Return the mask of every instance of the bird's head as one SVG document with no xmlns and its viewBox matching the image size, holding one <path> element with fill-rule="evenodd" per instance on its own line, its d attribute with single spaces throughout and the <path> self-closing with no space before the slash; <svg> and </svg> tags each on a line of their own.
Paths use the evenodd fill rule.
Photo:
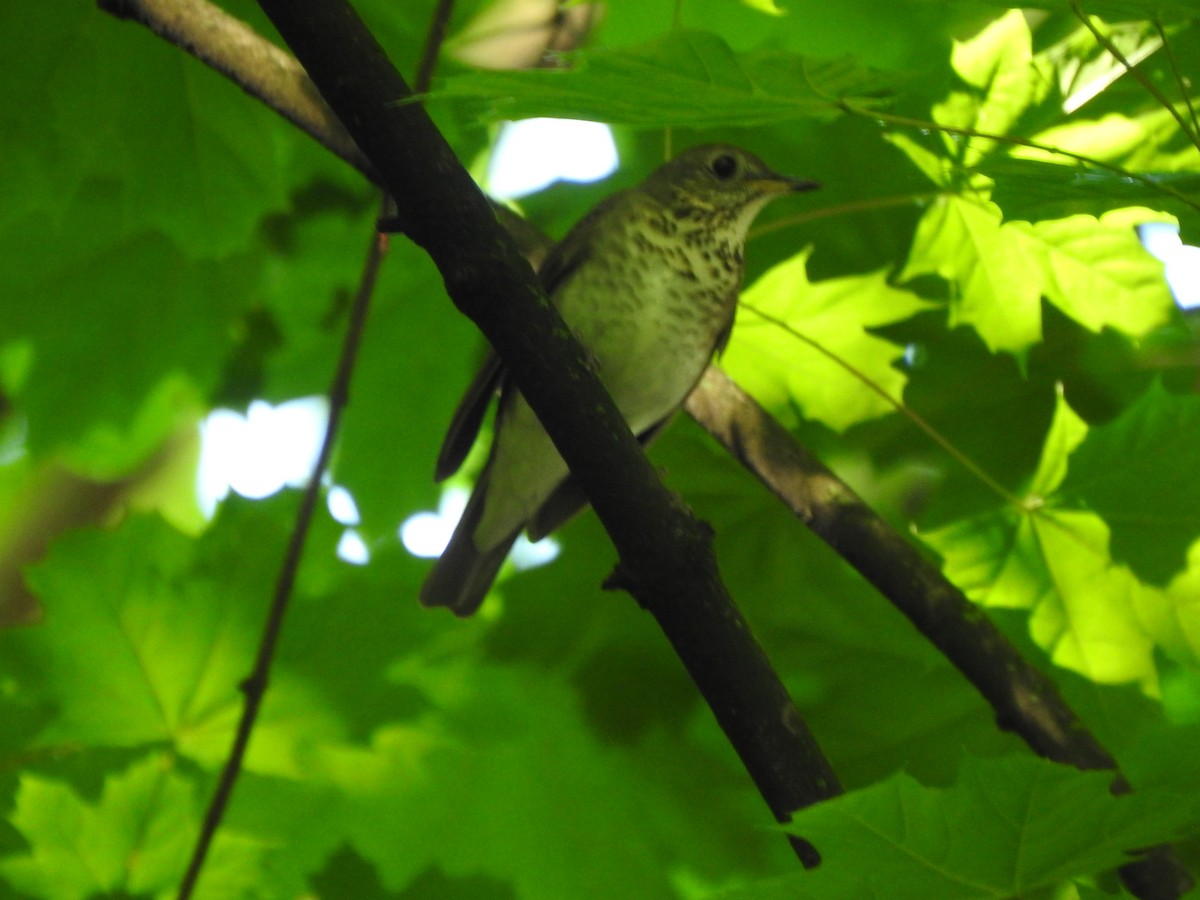
<svg viewBox="0 0 1200 900">
<path fill-rule="evenodd" d="M 686 150 L 652 174 L 643 185 L 644 190 L 665 205 L 675 209 L 689 208 L 728 214 L 740 211 L 756 212 L 772 198 L 784 194 L 812 190 L 818 187 L 815 182 L 788 177 L 774 171 L 755 155 L 735 146 L 723 144 L 709 144 Z"/>
</svg>

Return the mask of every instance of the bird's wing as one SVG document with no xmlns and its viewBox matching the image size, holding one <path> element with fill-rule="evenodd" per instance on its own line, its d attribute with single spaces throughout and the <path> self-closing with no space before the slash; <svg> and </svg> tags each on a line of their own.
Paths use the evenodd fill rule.
<svg viewBox="0 0 1200 900">
<path fill-rule="evenodd" d="M 528 524 L 527 529 L 529 539 L 536 542 L 556 530 L 588 506 L 588 501 L 584 491 L 574 475 L 568 475 L 541 506 Z M 673 412 L 662 420 L 640 434 L 638 440 L 644 448 L 649 446 L 663 431 L 673 416 Z"/>
<path fill-rule="evenodd" d="M 474 443 L 491 399 L 504 387 L 507 370 L 497 354 L 491 351 L 465 393 L 453 416 L 437 460 L 434 479 L 441 481 L 458 470 Z M 585 237 L 588 231 L 584 224 L 608 208 L 614 198 L 610 198 L 590 213 L 561 241 L 550 251 L 538 272 L 545 293 L 552 297 L 557 289 L 585 262 L 589 254 L 589 245 Z"/>
<path fill-rule="evenodd" d="M 554 247 L 537 273 L 547 296 L 553 298 L 555 289 L 563 283 L 585 262 L 589 255 L 588 247 L 584 241 L 571 241 L 569 236 Z"/>
<path fill-rule="evenodd" d="M 507 380 L 507 369 L 493 349 L 489 354 L 461 400 L 452 418 L 435 466 L 435 480 L 441 481 L 458 470 L 474 443 L 491 399 L 503 389 Z M 537 273 L 545 293 L 552 298 L 561 285 L 588 259 L 592 242 L 588 236 L 593 233 L 590 223 L 604 216 L 624 194 L 618 193 L 602 202 L 586 216 L 550 251 Z"/>
<path fill-rule="evenodd" d="M 604 231 L 595 226 L 596 222 L 606 217 L 615 206 L 637 202 L 637 196 L 628 192 L 619 192 L 602 201 L 574 225 L 568 233 L 552 249 L 537 272 L 547 296 L 553 298 L 561 286 L 589 257 L 598 240 L 602 239 Z"/>
<path fill-rule="evenodd" d="M 526 526 L 529 540 L 535 542 L 545 537 L 588 506 L 588 500 L 578 481 L 573 475 L 568 475 L 558 486 L 538 510 Z"/>
<path fill-rule="evenodd" d="M 495 350 L 489 350 L 486 358 L 455 411 L 437 459 L 435 470 L 435 481 L 440 482 L 458 470 L 474 443 L 491 400 L 501 389 L 506 377 L 506 370 Z"/>
</svg>

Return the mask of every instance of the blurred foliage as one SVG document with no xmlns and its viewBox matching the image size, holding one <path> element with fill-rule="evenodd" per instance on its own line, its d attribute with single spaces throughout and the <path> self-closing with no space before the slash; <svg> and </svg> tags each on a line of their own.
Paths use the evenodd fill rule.
<svg viewBox="0 0 1200 900">
<path fill-rule="evenodd" d="M 1061 688 L 1122 764 L 1137 792 L 1113 798 L 1102 773 L 1081 774 L 1032 758 L 966 682 L 902 618 L 690 422 L 679 421 L 651 452 L 667 479 L 714 528 L 723 573 L 849 792 L 799 816 L 794 827 L 824 849 L 826 865 L 804 874 L 650 618 L 624 597 L 599 591 L 614 554 L 590 514 L 566 527 L 553 565 L 504 575 L 479 617 L 463 623 L 415 604 L 426 564 L 399 546 L 396 525 L 439 501 L 430 477 L 442 431 L 484 343 L 446 300 L 438 273 L 416 248 L 394 238 L 373 305 L 331 476 L 357 498 L 371 564 L 353 567 L 335 558 L 340 527 L 322 513 L 311 537 L 263 713 L 229 814 L 200 883 L 200 897 L 464 898 L 1113 897 L 1124 850 L 1178 838 L 1196 868 L 1200 717 L 1200 425 L 1197 335 L 1133 230 L 1137 222 L 1178 221 L 1185 239 L 1200 238 L 1200 158 L 1189 90 L 1200 62 L 1192 2 L 1088 2 L 1095 27 L 1139 64 L 1189 130 L 1111 57 L 1061 0 L 1018 12 L 996 2 L 756 0 L 655 0 L 606 8 L 584 49 L 554 56 L 555 68 L 521 72 L 472 70 L 462 49 L 521 4 L 475 0 L 458 5 L 429 107 L 465 163 L 479 164 L 503 115 L 587 116 L 614 123 L 623 165 L 604 185 L 558 185 L 520 204 L 535 225 L 557 236 L 603 195 L 638 181 L 674 147 L 720 138 L 749 146 L 783 171 L 821 181 L 822 191 L 772 206 L 749 244 L 746 301 L 724 361 L 730 372 L 895 524 L 911 532 Z M 0 614 L 14 626 L 1 634 L 0 896 L 60 898 L 169 896 L 178 883 L 241 707 L 241 693 L 298 501 L 293 491 L 259 503 L 232 499 L 202 528 L 193 497 L 196 425 L 210 408 L 326 391 L 379 201 L 361 178 L 191 57 L 90 4 L 0 5 L 7 49 L 0 61 L 0 285 Z M 362 12 L 404 71 L 412 72 L 434 4 L 362 1 Z M 271 35 L 252 3 L 229 8 Z M 958 452 L 952 457 L 899 403 Z M 518 26 L 490 40 L 529 40 Z"/>
</svg>

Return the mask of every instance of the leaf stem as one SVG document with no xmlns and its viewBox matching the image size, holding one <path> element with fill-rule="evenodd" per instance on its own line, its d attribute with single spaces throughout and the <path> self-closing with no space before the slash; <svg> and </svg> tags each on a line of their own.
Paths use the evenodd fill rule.
<svg viewBox="0 0 1200 900">
<path fill-rule="evenodd" d="M 838 205 L 817 209 L 779 218 L 760 226 L 752 227 L 748 239 L 756 239 L 779 230 L 834 216 L 879 209 L 913 205 L 934 200 L 945 195 L 945 190 L 924 193 L 896 195 L 848 201 Z"/>
<path fill-rule="evenodd" d="M 812 338 L 799 331 L 783 320 L 743 301 L 739 305 L 809 346 L 846 371 L 909 420 L 957 463 L 1006 502 L 1022 510 L 1025 506 L 1024 501 L 993 478 L 968 456 L 956 447 L 921 416 L 901 402 L 894 398 L 867 375 L 851 363 L 831 351 Z"/>
<path fill-rule="evenodd" d="M 1085 155 L 1017 136 L 997 134 L 885 113 L 875 109 L 860 108 L 845 100 L 836 100 L 835 105 L 847 114 L 872 119 L 882 124 L 889 124 L 926 131 L 937 131 L 948 134 L 979 138 L 1005 144 L 1020 146 L 1071 159 L 1082 164 L 1092 166 L 1140 183 L 1152 190 L 1167 196 L 1200 212 L 1200 201 L 1193 200 L 1178 191 L 1147 176 Z"/>
<path fill-rule="evenodd" d="M 1160 21 L 1155 18 L 1154 25 L 1159 35 L 1171 69 L 1184 103 L 1188 110 L 1191 121 L 1193 142 L 1195 142 L 1195 136 L 1200 133 L 1200 123 L 1197 119 L 1197 113 L 1188 90 L 1187 83 L 1180 70 L 1168 36 Z"/>
<path fill-rule="evenodd" d="M 438 0 L 426 37 L 414 80 L 414 94 L 421 95 L 428 92 L 440 52 L 445 40 L 448 24 L 454 5 L 454 0 Z"/>
<path fill-rule="evenodd" d="M 1123 68 L 1165 108 L 1175 119 L 1184 133 L 1193 144 L 1200 148 L 1196 135 L 1175 107 L 1146 75 L 1129 61 L 1110 39 L 1094 26 L 1090 17 L 1082 11 L 1077 0 L 1070 0 L 1070 6 L 1073 13 L 1101 46 L 1121 64 Z"/>
</svg>

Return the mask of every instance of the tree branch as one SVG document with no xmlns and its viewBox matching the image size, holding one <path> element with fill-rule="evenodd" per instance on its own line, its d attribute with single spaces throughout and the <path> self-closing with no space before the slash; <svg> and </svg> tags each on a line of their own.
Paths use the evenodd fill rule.
<svg viewBox="0 0 1200 900">
<path fill-rule="evenodd" d="M 548 303 L 512 239 L 497 223 L 489 205 L 419 105 L 401 103 L 411 92 L 363 24 L 345 2 L 263 0 L 263 8 L 300 59 L 369 162 L 365 164 L 340 143 L 326 140 L 338 131 L 311 106 L 303 116 L 271 91 L 281 83 L 263 77 L 238 81 L 313 134 L 362 171 L 374 173 L 397 200 L 406 235 L 428 251 L 441 271 L 452 299 L 490 338 L 584 487 L 619 551 L 621 580 L 660 623 L 730 739 L 778 822 L 787 822 L 793 811 L 841 792 L 839 784 L 779 680 L 719 580 L 709 534 L 663 486 L 555 310 Z M 200 0 L 163 5 L 160 0 L 102 1 L 105 9 L 137 18 L 229 75 L 240 71 L 235 61 L 209 47 L 187 19 L 188 12 L 219 24 L 224 35 L 240 34 L 228 17 L 208 14 Z M 806 866 L 820 861 L 816 849 L 795 838 L 792 843 Z M 295 68 L 282 67 L 292 77 L 282 94 L 309 93 Z M 572 422 L 579 408 L 590 410 L 590 421 Z"/>
<path fill-rule="evenodd" d="M 992 622 L 905 539 L 871 509 L 842 480 L 792 438 L 786 429 L 723 372 L 711 366 L 684 409 L 810 528 L 884 595 L 960 670 L 994 708 L 999 727 L 1017 733 L 1041 756 L 1084 769 L 1116 769 L 1116 763 L 1061 699 L 1054 684 L 1029 665 Z"/>
<path fill-rule="evenodd" d="M 98 6 L 116 17 L 136 21 L 230 79 L 247 93 L 264 103 L 373 181 L 377 181 L 370 163 L 359 149 L 294 57 L 260 36 L 244 23 L 205 0 L 97 0 Z"/>
<path fill-rule="evenodd" d="M 401 102 L 411 97 L 410 89 L 353 10 L 340 0 L 259 0 L 262 7 L 377 170 L 396 202 L 406 235 L 427 251 L 441 272 L 451 299 L 487 335 L 587 494 L 619 552 L 623 584 L 659 622 L 778 820 L 787 821 L 793 811 L 840 792 L 840 786 L 777 676 L 720 582 L 709 534 L 664 487 L 556 309 L 547 300 L 517 246 L 492 215 L 489 204 L 420 105 Z M 806 866 L 820 861 L 816 849 L 800 841 L 797 850 Z"/>
<path fill-rule="evenodd" d="M 793 441 L 785 429 L 718 370 L 712 368 L 687 402 L 687 411 L 838 552 L 847 557 L 872 557 L 877 551 L 897 569 L 890 574 L 869 558 L 866 565 L 875 572 L 865 576 L 905 613 L 939 647 L 954 634 L 956 647 L 943 651 L 952 662 L 965 661 L 965 673 L 996 711 L 998 723 L 1020 735 L 1040 755 L 1082 768 L 1115 768 L 1114 760 L 1060 699 L 1052 684 L 986 633 L 976 631 L 979 621 L 991 624 L 951 585 L 899 535 L 859 502 L 852 491 Z M 1183 892 L 1169 887 L 1191 882 L 1168 850 L 1157 849 L 1122 871 L 1128 882 L 1136 866 L 1142 887 L 1133 890 L 1138 897 L 1177 897 Z M 153 22 L 159 8 L 177 9 L 180 16 L 209 7 L 205 0 L 99 0 L 105 9 L 117 6 L 172 42 L 172 31 Z M 301 74 L 292 84 L 283 86 L 280 94 L 249 91 L 291 119 L 286 111 L 298 102 L 294 94 L 312 96 L 327 109 L 294 59 L 289 65 Z M 547 241 L 531 224 L 500 209 L 506 228 L 515 229 L 523 254 L 535 258 L 546 251 Z M 206 63 L 222 55 L 210 45 L 220 43 L 223 32 L 187 27 L 178 31 L 195 39 L 187 48 Z M 325 127 L 304 130 L 343 159 L 348 158 L 337 149 L 349 136 L 331 113 Z M 232 59 L 229 71 L 209 62 L 241 85 L 253 80 L 249 62 L 265 51 L 258 47 L 242 60 Z M 891 594 L 895 586 L 905 591 L 905 575 L 914 572 L 910 593 L 919 584 L 930 585 L 934 597 L 896 600 Z M 248 39 L 283 53 L 238 22 Z M 363 165 L 347 160 L 370 178 L 375 175 L 362 156 Z M 967 626 L 947 621 L 956 618 L 965 619 Z M 850 504 L 841 510 L 838 498 Z"/>
<path fill-rule="evenodd" d="M 98 7 L 116 17 L 138 22 L 163 39 L 185 51 L 224 76 L 293 124 L 377 185 L 380 178 L 294 56 L 257 34 L 247 25 L 205 0 L 97 0 Z M 503 204 L 493 204 L 493 212 L 517 241 L 526 258 L 537 258 L 545 252 L 546 239 L 538 230 Z"/>
<path fill-rule="evenodd" d="M 547 300 L 515 243 L 496 221 L 489 204 L 420 105 L 402 102 L 411 96 L 410 89 L 353 10 L 340 0 L 259 0 L 265 11 L 377 170 L 394 198 L 407 236 L 427 251 L 442 273 L 451 300 L 488 336 L 584 489 L 619 552 L 623 584 L 659 622 L 779 821 L 787 821 L 793 811 L 840 792 L 837 780 L 720 581 L 708 531 L 664 487 L 556 309 Z M 818 861 L 815 849 L 805 846 L 801 855 L 807 865 Z"/>
<path fill-rule="evenodd" d="M 698 387 L 686 401 L 685 410 L 820 537 L 883 594 L 967 678 L 994 709 L 999 727 L 1017 733 L 1040 756 L 1084 770 L 1114 770 L 1114 794 L 1131 790 L 1113 758 L 1062 699 L 1054 683 L 1026 661 L 989 618 L 910 543 L 857 497 L 852 489 L 793 439 L 786 429 L 720 370 L 710 366 Z M 1154 847 L 1120 870 L 1123 880 L 1139 898 L 1176 898 L 1191 888 L 1192 878 L 1168 846 Z"/>
<path fill-rule="evenodd" d="M 438 0 L 424 44 L 413 83 L 417 93 L 422 94 L 428 91 L 440 52 L 445 39 L 447 28 L 454 4 L 454 0 Z"/>
<path fill-rule="evenodd" d="M 329 391 L 329 413 L 318 457 L 306 486 L 275 585 L 253 669 L 241 686 L 245 701 L 232 746 L 206 813 L 178 895 L 180 900 L 191 897 L 235 786 L 269 681 L 270 671 L 304 547 L 321 490 L 321 482 L 330 461 L 342 414 L 347 403 L 350 383 L 371 297 L 387 242 L 386 235 L 374 234 L 366 258 L 335 373 Z"/>
</svg>

